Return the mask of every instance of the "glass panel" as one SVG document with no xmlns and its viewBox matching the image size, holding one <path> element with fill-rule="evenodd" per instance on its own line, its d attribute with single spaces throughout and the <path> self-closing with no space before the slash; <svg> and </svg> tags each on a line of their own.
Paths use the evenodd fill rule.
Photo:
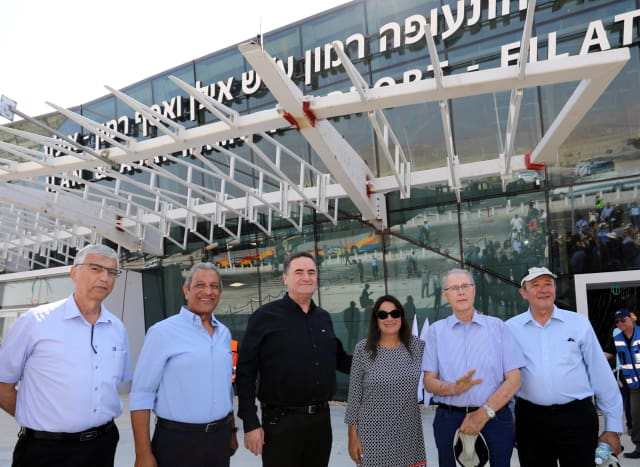
<svg viewBox="0 0 640 467">
<path fill-rule="evenodd" d="M 337 55 L 328 47 L 324 47 L 336 40 L 345 41 L 354 34 L 366 34 L 365 16 L 363 11 L 364 3 L 348 4 L 343 8 L 315 18 L 302 24 L 300 28 L 302 40 L 302 48 L 305 52 L 309 50 L 311 61 L 305 65 L 311 70 L 311 74 L 307 78 L 306 84 L 311 86 L 312 91 L 321 88 L 338 80 L 344 80 L 345 76 L 344 68 L 337 66 Z M 348 54 L 361 73 L 366 72 L 366 65 L 356 59 L 357 55 L 351 50 L 356 50 L 347 46 Z"/>
<path fill-rule="evenodd" d="M 435 0 L 402 0 L 390 2 L 378 2 L 374 5 L 367 5 L 367 18 L 369 49 L 372 57 L 371 62 L 372 69 L 379 70 L 402 63 L 411 62 L 423 63 L 427 62 L 428 52 L 422 30 L 415 30 L 416 23 L 411 23 L 407 29 L 406 19 L 415 16 L 421 17 L 421 21 L 430 21 L 430 9 L 438 8 L 440 2 Z M 440 41 L 435 42 L 439 51 L 442 47 Z"/>
</svg>

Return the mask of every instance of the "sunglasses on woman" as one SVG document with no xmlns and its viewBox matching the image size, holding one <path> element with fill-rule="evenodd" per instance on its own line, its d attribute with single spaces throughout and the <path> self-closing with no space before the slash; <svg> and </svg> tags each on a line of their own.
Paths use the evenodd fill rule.
<svg viewBox="0 0 640 467">
<path fill-rule="evenodd" d="M 398 310 L 399 309 L 395 309 L 388 312 L 386 311 L 377 311 L 376 314 L 377 318 L 381 320 L 385 320 L 389 316 L 390 316 L 395 319 L 400 318 L 402 315 L 402 311 Z"/>
</svg>

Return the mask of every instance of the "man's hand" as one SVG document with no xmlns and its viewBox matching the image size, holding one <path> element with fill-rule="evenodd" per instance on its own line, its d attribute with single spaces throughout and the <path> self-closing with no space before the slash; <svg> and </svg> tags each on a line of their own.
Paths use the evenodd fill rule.
<svg viewBox="0 0 640 467">
<path fill-rule="evenodd" d="M 253 430 L 245 433 L 244 438 L 245 449 L 246 448 L 255 455 L 261 455 L 262 453 L 264 442 L 264 432 L 262 427 Z"/>
<path fill-rule="evenodd" d="M 464 419 L 460 427 L 460 431 L 465 434 L 470 435 L 475 435 L 479 433 L 483 428 L 488 421 L 489 417 L 485 409 L 481 408 L 467 414 Z"/>
<path fill-rule="evenodd" d="M 136 455 L 134 467 L 157 467 L 157 462 L 155 458 L 151 452 L 140 455 Z"/>
<path fill-rule="evenodd" d="M 473 369 L 457 380 L 456 381 L 454 387 L 454 394 L 457 395 L 465 392 L 475 385 L 482 383 L 482 378 L 474 380 L 472 378 L 476 371 L 477 370 Z"/>
<path fill-rule="evenodd" d="M 606 431 L 601 434 L 598 440 L 600 442 L 604 442 L 608 444 L 611 448 L 613 453 L 617 456 L 622 452 L 622 446 L 620 440 L 619 434 L 615 432 Z"/>
<path fill-rule="evenodd" d="M 233 456 L 237 450 L 238 449 L 238 445 L 237 434 L 235 430 L 232 431 L 230 446 L 231 450 L 231 456 Z"/>
</svg>

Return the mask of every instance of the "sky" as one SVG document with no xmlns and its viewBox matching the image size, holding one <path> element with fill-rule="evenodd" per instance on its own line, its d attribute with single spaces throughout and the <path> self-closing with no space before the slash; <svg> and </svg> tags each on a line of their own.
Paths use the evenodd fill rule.
<svg viewBox="0 0 640 467">
<path fill-rule="evenodd" d="M 110 0 L 106 2 L 78 0 L 3 0 L 0 5 L 0 93 L 17 102 L 17 109 L 32 117 L 55 111 L 45 101 L 69 108 L 108 94 L 105 85 L 119 89 L 176 66 L 254 37 L 261 32 L 268 38 L 268 32 L 347 2 L 342 0 Z M 0 125 L 7 122 L 0 116 Z"/>
</svg>

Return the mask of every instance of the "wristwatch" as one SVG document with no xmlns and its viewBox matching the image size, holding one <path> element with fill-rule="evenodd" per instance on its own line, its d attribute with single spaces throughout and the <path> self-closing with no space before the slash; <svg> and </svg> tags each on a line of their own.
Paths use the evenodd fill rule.
<svg viewBox="0 0 640 467">
<path fill-rule="evenodd" d="M 484 403 L 483 407 L 485 410 L 490 420 L 494 418 L 496 414 L 495 412 L 489 405 L 485 404 Z"/>
</svg>

